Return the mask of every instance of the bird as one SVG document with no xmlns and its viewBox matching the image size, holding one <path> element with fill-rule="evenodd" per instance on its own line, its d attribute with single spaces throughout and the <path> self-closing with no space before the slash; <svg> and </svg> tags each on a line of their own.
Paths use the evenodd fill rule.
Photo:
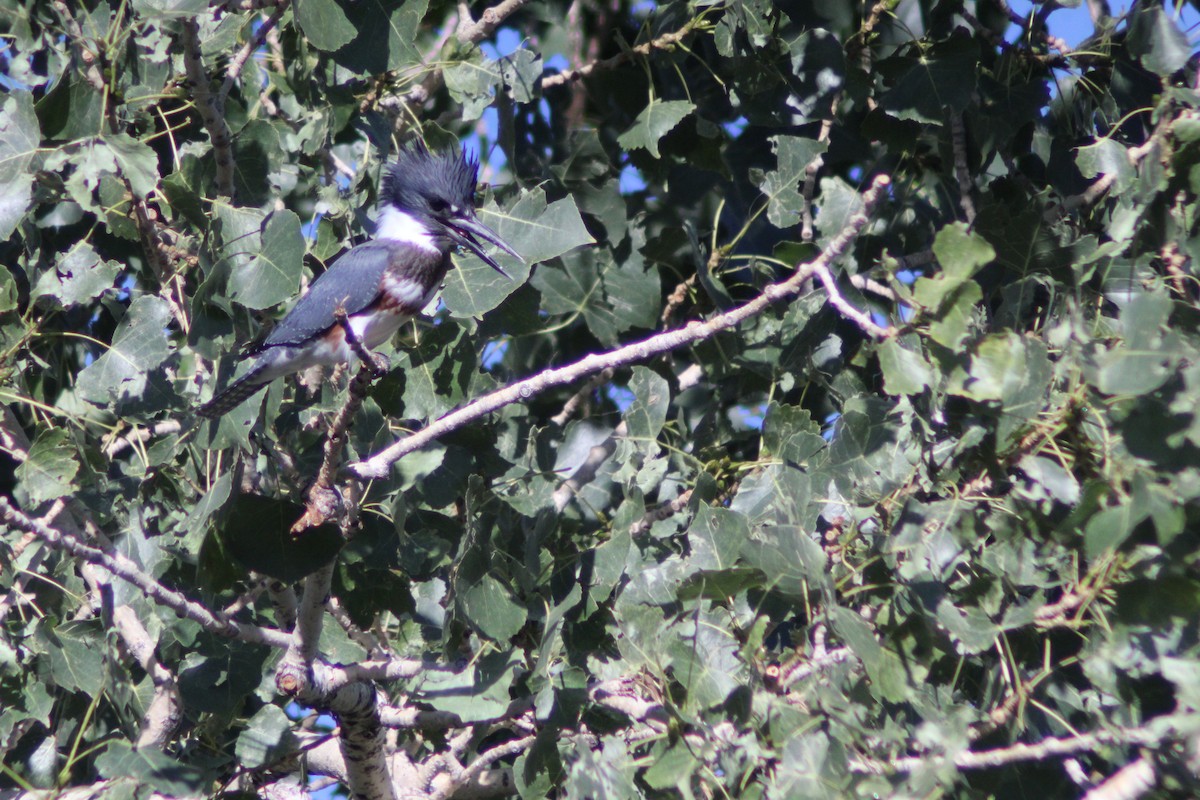
<svg viewBox="0 0 1200 800">
<path fill-rule="evenodd" d="M 474 203 L 479 171 L 479 159 L 456 147 L 436 152 L 419 142 L 400 148 L 395 159 L 384 167 L 380 184 L 380 202 L 374 238 L 345 252 L 325 271 L 265 339 L 245 355 L 255 359 L 247 371 L 196 410 L 201 418 L 216 419 L 232 410 L 275 379 L 317 365 L 333 365 L 351 361 L 381 345 L 434 298 L 452 264 L 451 253 L 460 247 L 470 251 L 507 279 L 508 274 L 484 248 L 486 242 L 521 261 L 521 256 L 493 230 L 477 219 Z"/>
</svg>

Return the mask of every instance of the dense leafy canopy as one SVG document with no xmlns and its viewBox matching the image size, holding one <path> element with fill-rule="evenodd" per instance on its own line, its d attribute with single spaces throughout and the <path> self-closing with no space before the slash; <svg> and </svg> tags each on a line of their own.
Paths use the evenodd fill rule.
<svg viewBox="0 0 1200 800">
<path fill-rule="evenodd" d="M 303 792 L 327 775 L 360 796 L 687 797 L 1075 797 L 1094 785 L 1108 797 L 1194 796 L 1200 783 L 1200 536 L 1200 100 L 1196 59 L 1170 5 L 1136 1 L 1126 17 L 1096 16 L 1096 36 L 1072 52 L 1046 33 L 1056 2 L 1023 19 L 1000 0 L 558 2 L 353 2 L 349 0 L 4 0 L 0 148 L 0 442 L 13 468 L 0 503 L 0 787 L 102 786 L 123 796 Z M 480 215 L 526 258 L 499 258 L 511 280 L 464 256 L 435 306 L 381 350 L 390 367 L 382 379 L 346 370 L 282 380 L 215 423 L 192 414 L 318 273 L 370 230 L 381 164 L 413 136 L 441 148 L 467 141 L 485 161 Z"/>
</svg>

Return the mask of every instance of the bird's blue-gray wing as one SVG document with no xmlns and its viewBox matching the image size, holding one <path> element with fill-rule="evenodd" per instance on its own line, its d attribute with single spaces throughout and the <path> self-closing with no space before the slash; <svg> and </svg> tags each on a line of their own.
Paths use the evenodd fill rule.
<svg viewBox="0 0 1200 800">
<path fill-rule="evenodd" d="M 330 268 L 315 280 L 309 290 L 267 337 L 258 349 L 303 344 L 322 334 L 336 323 L 336 313 L 340 307 L 348 316 L 362 311 L 377 301 L 383 276 L 389 264 L 391 250 L 386 244 L 379 242 L 367 242 L 354 248 L 337 259 Z"/>
</svg>

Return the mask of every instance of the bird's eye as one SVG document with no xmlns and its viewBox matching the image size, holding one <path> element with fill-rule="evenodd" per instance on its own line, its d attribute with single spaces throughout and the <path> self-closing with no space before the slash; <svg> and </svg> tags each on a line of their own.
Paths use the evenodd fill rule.
<svg viewBox="0 0 1200 800">
<path fill-rule="evenodd" d="M 443 213 L 448 209 L 449 205 L 447 201 L 441 198 L 436 198 L 436 197 L 430 200 L 430 206 L 431 210 L 437 213 Z"/>
</svg>

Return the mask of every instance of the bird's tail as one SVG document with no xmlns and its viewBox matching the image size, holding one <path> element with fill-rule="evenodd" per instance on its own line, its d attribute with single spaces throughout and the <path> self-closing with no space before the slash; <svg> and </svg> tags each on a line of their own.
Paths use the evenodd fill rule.
<svg viewBox="0 0 1200 800">
<path fill-rule="evenodd" d="M 199 408 L 196 413 L 201 417 L 213 419 L 222 416 L 230 411 L 263 388 L 270 382 L 271 378 L 263 374 L 267 366 L 261 359 L 252 369 L 221 391 L 216 394 L 206 403 Z"/>
</svg>

